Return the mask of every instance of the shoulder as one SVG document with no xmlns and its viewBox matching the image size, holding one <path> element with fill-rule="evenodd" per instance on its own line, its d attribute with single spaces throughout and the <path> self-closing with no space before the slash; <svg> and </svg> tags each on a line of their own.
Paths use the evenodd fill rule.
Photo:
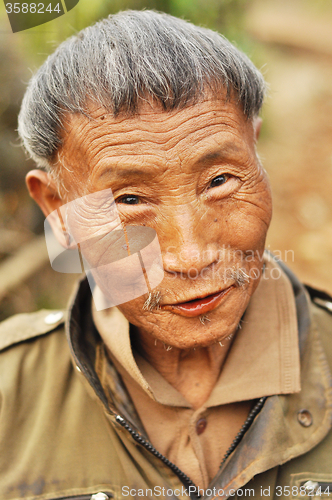
<svg viewBox="0 0 332 500">
<path fill-rule="evenodd" d="M 11 317 L 0 323 L 0 393 L 6 388 L 9 389 L 15 385 L 24 385 L 27 383 L 34 383 L 39 376 L 41 382 L 45 373 L 51 366 L 54 368 L 55 359 L 61 354 L 61 359 L 70 360 L 69 347 L 66 338 L 64 326 L 65 314 L 63 311 L 42 310 L 34 313 L 20 314 Z"/>
<path fill-rule="evenodd" d="M 66 318 L 66 314 L 64 311 L 54 310 L 41 310 L 34 313 L 17 314 L 0 323 L 0 352 L 8 349 L 24 342 L 33 340 L 50 333 L 58 329 L 63 326 Z"/>
<path fill-rule="evenodd" d="M 306 289 L 309 294 L 311 301 L 319 308 L 324 310 L 332 315 L 332 296 L 325 292 L 314 288 L 308 285 L 304 285 Z"/>
<path fill-rule="evenodd" d="M 32 417 L 37 418 L 38 413 L 44 406 L 53 408 L 53 402 L 62 400 L 67 389 L 73 370 L 69 346 L 66 338 L 64 326 L 65 313 L 58 311 L 43 310 L 35 313 L 15 315 L 0 324 L 0 384 L 1 416 L 2 425 L 9 426 L 12 430 L 11 434 L 18 433 L 20 417 L 24 415 L 33 427 Z"/>
<path fill-rule="evenodd" d="M 316 324 L 319 328 L 319 330 L 326 330 L 326 333 L 332 334 L 332 297 L 328 293 L 314 288 L 308 285 L 305 285 L 305 288 L 309 296 L 309 301 L 311 314 Z"/>
<path fill-rule="evenodd" d="M 325 353 L 329 361 L 330 368 L 332 369 L 332 297 L 327 293 L 307 285 L 305 285 L 306 290 L 310 298 L 310 304 L 311 320 L 315 329 L 319 336 L 323 345 Z"/>
</svg>

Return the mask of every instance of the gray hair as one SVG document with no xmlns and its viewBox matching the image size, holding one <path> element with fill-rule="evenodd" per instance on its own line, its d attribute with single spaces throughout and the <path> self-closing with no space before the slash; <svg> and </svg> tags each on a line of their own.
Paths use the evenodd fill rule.
<svg viewBox="0 0 332 500">
<path fill-rule="evenodd" d="M 50 170 L 54 162 L 56 153 L 61 144 L 61 132 L 64 126 L 64 119 L 67 113 L 82 113 L 89 116 L 88 101 L 96 102 L 116 117 L 121 113 L 131 115 L 139 113 L 139 106 L 143 99 L 150 98 L 160 103 L 165 111 L 183 108 L 198 101 L 207 91 L 220 92 L 222 88 L 227 90 L 227 99 L 232 91 L 242 106 L 243 111 L 248 119 L 258 114 L 263 102 L 265 91 L 265 83 L 263 77 L 250 60 L 224 37 L 210 30 L 195 26 L 185 21 L 166 14 L 150 11 L 134 11 L 128 10 L 109 17 L 82 31 L 62 43 L 33 76 L 26 91 L 19 116 L 19 134 L 27 151 L 39 166 Z"/>
</svg>

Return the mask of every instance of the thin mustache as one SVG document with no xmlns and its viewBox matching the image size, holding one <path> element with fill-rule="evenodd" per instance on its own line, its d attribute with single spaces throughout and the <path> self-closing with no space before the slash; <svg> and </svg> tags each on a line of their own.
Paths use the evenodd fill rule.
<svg viewBox="0 0 332 500">
<path fill-rule="evenodd" d="M 235 269 L 230 269 L 226 271 L 226 277 L 233 280 L 238 288 L 246 285 L 250 281 L 250 277 L 249 276 L 243 269 L 239 268 L 233 268 Z"/>
<path fill-rule="evenodd" d="M 233 268 L 226 271 L 226 277 L 233 281 L 237 287 L 243 287 L 249 283 L 250 279 L 249 275 L 241 268 Z M 163 297 L 162 293 L 159 291 L 153 291 L 148 293 L 149 294 L 142 308 L 144 310 L 151 311 L 160 309 L 160 303 Z"/>
<path fill-rule="evenodd" d="M 162 296 L 160 291 L 155 292 L 151 291 L 153 292 L 149 292 L 148 298 L 146 300 L 143 306 L 143 310 L 146 310 L 151 311 L 155 309 L 159 310 L 160 306 L 160 303 Z"/>
</svg>

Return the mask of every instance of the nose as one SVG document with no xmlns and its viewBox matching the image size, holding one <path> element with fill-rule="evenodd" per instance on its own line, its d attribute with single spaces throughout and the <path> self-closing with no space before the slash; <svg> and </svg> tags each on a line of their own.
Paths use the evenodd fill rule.
<svg viewBox="0 0 332 500">
<path fill-rule="evenodd" d="M 169 227 L 167 240 L 163 246 L 162 251 L 164 271 L 172 274 L 177 273 L 185 275 L 191 278 L 196 278 L 205 269 L 210 267 L 218 261 L 218 246 L 217 241 L 213 242 L 213 235 L 214 231 L 209 231 L 209 224 L 205 217 L 199 217 L 189 208 L 176 214 L 167 220 Z"/>
</svg>

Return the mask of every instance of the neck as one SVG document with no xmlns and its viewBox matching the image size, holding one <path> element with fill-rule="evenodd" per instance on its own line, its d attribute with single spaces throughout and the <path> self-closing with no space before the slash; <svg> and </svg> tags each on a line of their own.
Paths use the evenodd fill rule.
<svg viewBox="0 0 332 500">
<path fill-rule="evenodd" d="M 218 343 L 208 347 L 184 350 L 174 347 L 167 347 L 160 341 L 155 339 L 149 334 L 142 330 L 135 328 L 132 341 L 136 351 L 148 361 L 173 387 L 179 391 L 194 408 L 199 408 L 206 402 L 219 377 L 228 352 L 232 343 L 232 339 L 223 340 L 221 345 Z"/>
</svg>

